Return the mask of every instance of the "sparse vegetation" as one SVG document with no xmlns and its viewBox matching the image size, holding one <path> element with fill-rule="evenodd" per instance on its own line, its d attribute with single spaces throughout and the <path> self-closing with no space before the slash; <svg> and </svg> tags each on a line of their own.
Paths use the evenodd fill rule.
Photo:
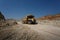
<svg viewBox="0 0 60 40">
<path fill-rule="evenodd" d="M 0 30 L 1 30 L 10 26 L 17 24 L 16 20 L 14 20 L 8 19 L 10 20 L 6 19 L 5 19 L 4 15 L 0 12 Z"/>
</svg>

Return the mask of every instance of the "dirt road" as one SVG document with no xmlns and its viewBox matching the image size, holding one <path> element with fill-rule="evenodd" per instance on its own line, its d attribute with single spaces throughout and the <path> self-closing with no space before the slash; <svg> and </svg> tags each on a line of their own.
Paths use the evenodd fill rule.
<svg viewBox="0 0 60 40">
<path fill-rule="evenodd" d="M 23 24 L 20 22 L 18 22 L 18 25 L 11 26 L 9 27 L 1 28 L 0 31 L 0 40 L 60 40 L 60 27 L 55 26 L 51 25 L 45 25 L 41 24 L 31 25 L 27 24 Z"/>
</svg>

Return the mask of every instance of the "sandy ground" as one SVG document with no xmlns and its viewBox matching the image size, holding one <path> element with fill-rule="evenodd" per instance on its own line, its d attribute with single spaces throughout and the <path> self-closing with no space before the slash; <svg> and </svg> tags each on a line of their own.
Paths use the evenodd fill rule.
<svg viewBox="0 0 60 40">
<path fill-rule="evenodd" d="M 17 23 L 19 24 L 9 27 L 1 28 L 0 31 L 0 40 L 60 40 L 60 27 L 55 26 L 51 25 L 38 24 L 35 25 L 23 24 L 20 22 Z"/>
</svg>

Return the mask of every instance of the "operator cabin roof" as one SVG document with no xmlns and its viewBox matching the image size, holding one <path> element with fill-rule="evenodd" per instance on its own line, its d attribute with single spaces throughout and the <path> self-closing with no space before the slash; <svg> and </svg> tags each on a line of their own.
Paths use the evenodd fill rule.
<svg viewBox="0 0 60 40">
<path fill-rule="evenodd" d="M 29 15 L 26 16 L 30 18 L 34 17 L 35 16 L 31 14 Z"/>
</svg>

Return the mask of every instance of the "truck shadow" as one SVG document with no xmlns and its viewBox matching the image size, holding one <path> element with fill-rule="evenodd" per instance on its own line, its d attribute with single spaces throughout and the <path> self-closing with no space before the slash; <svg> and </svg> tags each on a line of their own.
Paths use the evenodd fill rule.
<svg viewBox="0 0 60 40">
<path fill-rule="evenodd" d="M 32 24 L 28 24 L 31 25 L 37 25 L 39 23 L 30 23 Z"/>
</svg>

